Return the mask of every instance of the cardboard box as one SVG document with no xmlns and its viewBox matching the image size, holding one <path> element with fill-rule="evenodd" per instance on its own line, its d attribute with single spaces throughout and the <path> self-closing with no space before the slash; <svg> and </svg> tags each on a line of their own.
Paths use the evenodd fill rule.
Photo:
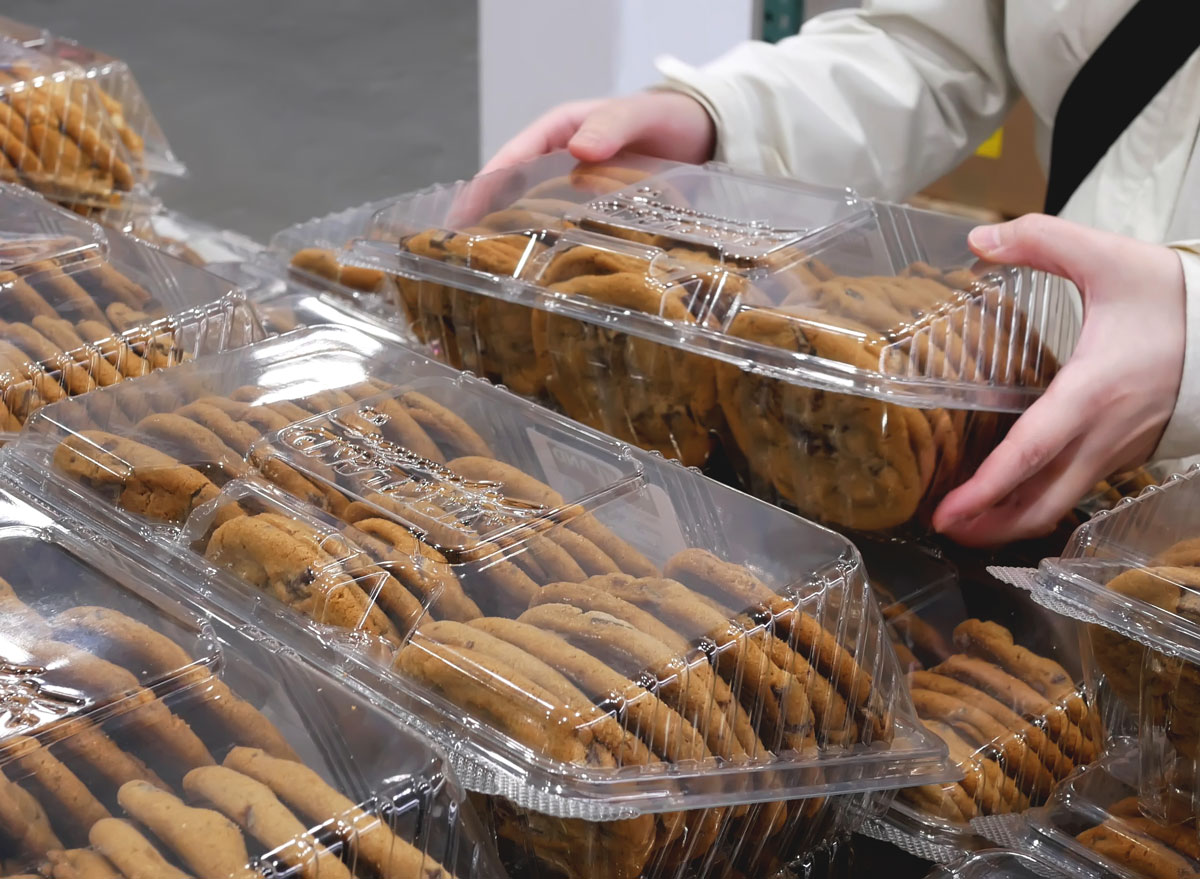
<svg viewBox="0 0 1200 879">
<path fill-rule="evenodd" d="M 1009 218 L 1043 210 L 1046 185 L 1046 178 L 1036 157 L 1034 146 L 1034 120 L 1032 110 L 1024 99 L 1013 110 L 1001 129 L 953 172 L 925 189 L 920 195 L 937 201 L 956 203 Z"/>
</svg>

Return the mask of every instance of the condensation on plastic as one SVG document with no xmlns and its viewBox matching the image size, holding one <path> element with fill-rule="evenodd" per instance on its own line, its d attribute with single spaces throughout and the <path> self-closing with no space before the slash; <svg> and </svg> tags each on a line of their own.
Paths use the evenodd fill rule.
<svg viewBox="0 0 1200 879">
<path fill-rule="evenodd" d="M 276 877 L 430 876 L 502 876 L 486 834 L 435 747 L 324 671 L 259 630 L 203 613 L 178 581 L 143 564 L 136 546 L 97 532 L 59 511 L 23 498 L 9 485 L 0 489 L 0 605 L 3 609 L 0 674 L 0 852 L 7 874 L 53 870 L 53 875 L 85 874 L 87 866 L 168 872 L 167 863 L 196 875 L 248 875 Z M 139 841 L 165 859 L 159 867 L 133 847 Z"/>
<path fill-rule="evenodd" d="M 469 787 L 493 795 L 487 804 L 500 836 L 579 876 L 610 862 L 665 878 L 694 867 L 805 851 L 841 824 L 854 793 L 948 779 L 944 745 L 918 725 L 855 549 L 840 536 L 586 428 L 400 345 L 341 328 L 302 330 L 142 379 L 134 393 L 116 387 L 42 412 L 14 445 L 9 463 L 48 496 L 146 543 L 159 564 L 190 570 L 198 591 L 292 643 L 333 645 L 352 674 L 406 718 L 445 742 Z M 596 855 L 562 863 L 562 846 Z"/>
<path fill-rule="evenodd" d="M 1200 691 L 1200 572 L 1196 547 L 1200 545 L 1199 470 L 1194 469 L 1100 513 L 1076 530 L 1061 558 L 1043 560 L 1033 584 L 1034 597 L 1045 606 L 1089 624 L 1095 685 L 1101 696 L 1112 700 L 1111 713 L 1122 709 L 1140 743 L 1142 766 L 1140 789 L 1144 807 L 1164 819 L 1193 814 L 1200 803 L 1200 729 L 1195 720 Z"/>
<path fill-rule="evenodd" d="M 989 604 L 978 590 L 972 599 L 955 566 L 936 552 L 911 544 L 862 540 L 858 543 L 901 664 L 907 672 L 918 717 L 948 742 L 952 756 L 964 774 L 962 781 L 901 790 L 888 814 L 870 825 L 869 834 L 895 844 L 917 856 L 944 863 L 986 846 L 985 840 L 1010 839 L 1022 830 L 1021 814 L 1045 802 L 1055 784 L 1099 756 L 1103 746 L 1103 724 L 1085 695 L 1085 659 L 1079 655 L 1080 626 L 1047 613 L 1022 593 Z M 1052 671 L 1062 672 L 1063 685 L 1054 691 L 1045 688 Z"/>
<path fill-rule="evenodd" d="M 104 111 L 135 166 L 151 173 L 178 176 L 186 173 L 186 168 L 174 155 L 135 78 L 125 62 L 79 44 L 73 40 L 0 16 L 0 39 L 12 41 L 73 69 L 82 70 L 84 76 L 104 91 L 102 95 L 88 94 L 89 99 L 99 98 Z"/>
<path fill-rule="evenodd" d="M 1135 748 L 1114 748 L 1103 761 L 1079 773 L 1057 789 L 1049 804 L 1028 814 L 1027 850 L 1073 875 L 1092 877 L 1120 877 L 1124 879 L 1148 879 L 1161 876 L 1186 877 L 1200 875 L 1200 842 L 1193 814 L 1175 823 L 1152 814 L 1140 805 L 1137 790 L 1140 758 Z"/>
<path fill-rule="evenodd" d="M 233 284 L 56 207 L 18 186 L 0 185 L 0 434 L 14 434 L 33 412 L 45 405 L 199 356 L 258 340 L 266 334 L 244 296 Z"/>
<path fill-rule="evenodd" d="M 942 495 L 976 467 L 1019 412 L 1038 396 L 1074 340 L 1078 326 L 1069 295 L 1060 280 L 1022 269 L 977 265 L 966 245 L 967 223 L 959 219 L 860 199 L 851 193 L 735 173 L 717 164 L 698 167 L 631 157 L 603 166 L 576 165 L 566 154 L 554 154 L 497 174 L 430 189 L 301 224 L 278 235 L 271 246 L 298 272 L 353 290 L 374 311 L 391 296 L 393 311 L 438 358 L 548 403 L 592 427 L 727 479 L 761 497 L 789 505 L 807 516 L 862 531 L 890 530 L 925 518 Z"/>
</svg>

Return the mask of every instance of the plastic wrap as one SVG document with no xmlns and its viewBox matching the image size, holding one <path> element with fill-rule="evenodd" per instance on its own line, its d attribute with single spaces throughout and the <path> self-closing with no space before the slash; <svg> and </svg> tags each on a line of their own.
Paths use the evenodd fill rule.
<svg viewBox="0 0 1200 879">
<path fill-rule="evenodd" d="M 1021 411 L 1035 399 L 1074 345 L 1078 320 L 1063 282 L 1026 269 L 978 264 L 966 246 L 967 221 L 858 198 L 852 193 L 733 173 L 720 165 L 691 166 L 631 157 L 601 166 L 579 165 L 561 153 L 469 182 L 433 188 L 295 227 L 279 235 L 273 245 L 297 270 L 361 292 L 371 306 L 392 296 L 392 309 L 440 359 L 552 404 L 573 418 L 635 444 L 719 474 L 764 499 L 785 503 L 810 518 L 861 531 L 884 531 L 923 522 L 944 493 L 972 472 Z"/>
<path fill-rule="evenodd" d="M 946 780 L 945 745 L 919 725 L 856 551 L 843 537 L 612 439 L 392 342 L 341 328 L 304 330 L 192 363 L 40 414 L 11 449 L 11 465 L 40 492 L 137 540 L 165 566 L 192 569 L 198 592 L 294 645 L 333 644 L 357 678 L 410 721 L 444 741 L 467 788 L 480 792 L 508 865 L 517 871 L 556 869 L 571 876 L 723 876 L 775 867 L 844 833 L 863 808 L 885 806 L 896 786 Z"/>
</svg>

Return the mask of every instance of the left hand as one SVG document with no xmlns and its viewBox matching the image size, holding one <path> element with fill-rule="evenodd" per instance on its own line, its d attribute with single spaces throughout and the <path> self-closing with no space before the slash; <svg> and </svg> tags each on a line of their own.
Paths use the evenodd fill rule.
<svg viewBox="0 0 1200 879">
<path fill-rule="evenodd" d="M 1173 413 L 1181 382 L 1185 345 L 1185 282 L 1179 256 L 1164 246 L 1148 244 L 1046 216 L 1031 215 L 1009 223 L 976 228 L 969 237 L 972 250 L 986 261 L 1026 266 L 1066 277 L 1077 285 L 1083 300 L 1083 324 L 1076 349 L 1042 396 L 1021 417 L 973 476 L 945 497 L 933 515 L 934 528 L 962 544 L 979 546 L 996 545 L 1047 533 L 1093 485 L 1110 474 L 1140 464 L 1151 455 Z"/>
</svg>

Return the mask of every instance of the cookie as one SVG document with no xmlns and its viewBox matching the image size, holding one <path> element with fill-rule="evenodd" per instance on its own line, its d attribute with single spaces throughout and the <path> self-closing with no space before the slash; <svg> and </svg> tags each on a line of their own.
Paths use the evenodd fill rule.
<svg viewBox="0 0 1200 879">
<path fill-rule="evenodd" d="M 567 415 L 625 441 L 681 461 L 687 466 L 703 466 L 712 451 L 712 429 L 719 424 L 714 360 L 554 312 L 535 311 L 532 318 L 533 340 L 538 360 L 547 364 L 546 389 Z M 609 306 L 644 312 L 681 325 L 696 323 L 687 307 L 689 295 L 683 287 L 658 284 L 643 272 L 580 276 L 548 286 L 555 293 L 587 298 Z"/>
<path fill-rule="evenodd" d="M 682 551 L 669 560 L 664 570 L 697 593 L 715 598 L 719 603 L 757 618 L 763 609 L 768 611 L 779 640 L 784 640 L 794 652 L 806 658 L 822 676 L 832 684 L 859 718 L 860 724 L 871 731 L 871 741 L 890 740 L 892 721 L 886 706 L 874 690 L 872 679 L 853 657 L 817 619 L 799 609 L 794 601 L 778 594 L 744 567 L 726 562 L 705 550 L 695 548 Z M 836 708 L 836 700 L 822 696 L 820 705 Z M 829 725 L 837 729 L 836 721 Z"/>
<path fill-rule="evenodd" d="M 218 812 L 188 806 L 172 794 L 145 783 L 136 781 L 127 783 L 118 792 L 118 802 L 131 817 L 150 830 L 201 879 L 258 879 L 259 873 L 252 865 L 244 840 L 238 827 Z"/>
<path fill-rule="evenodd" d="M 183 679 L 202 694 L 204 710 L 213 716 L 226 731 L 232 741 L 262 749 L 271 755 L 287 759 L 299 758 L 276 727 L 255 708 L 232 693 L 224 682 L 196 663 L 178 644 L 150 627 L 112 609 L 97 607 L 77 607 L 61 612 L 52 619 L 55 631 L 69 637 L 76 633 L 93 642 L 99 639 L 120 649 L 124 655 L 150 673 L 161 676 L 185 669 Z"/>
<path fill-rule="evenodd" d="M 382 272 L 338 263 L 332 251 L 316 248 L 305 248 L 294 253 L 290 263 L 294 267 L 361 292 L 380 293 L 386 285 L 386 277 Z"/>
<path fill-rule="evenodd" d="M 405 407 L 397 399 L 381 396 L 360 408 L 360 413 L 366 416 L 369 422 L 375 425 L 386 440 L 426 460 L 441 464 L 446 460 L 436 443 Z M 373 384 L 366 383 L 347 389 L 356 396 L 369 397 L 393 391 L 380 383 Z"/>
<path fill-rule="evenodd" d="M 612 595 L 604 589 L 605 580 L 589 580 L 577 584 L 552 584 L 542 588 L 530 606 L 553 604 L 565 604 L 587 611 L 596 611 L 610 615 L 635 627 L 643 633 L 658 641 L 679 657 L 685 658 L 695 674 L 704 674 L 693 660 L 704 654 L 701 649 L 693 646 L 676 631 L 637 606 Z M 733 694 L 729 684 L 717 674 L 708 674 L 712 700 L 723 709 L 726 719 L 743 750 L 752 757 L 763 754 L 767 750 L 759 738 L 747 713 Z"/>
<path fill-rule="evenodd" d="M 744 761 L 746 753 L 731 730 L 721 709 L 712 699 L 711 678 L 706 658 L 685 659 L 630 624 L 603 612 L 587 611 L 569 605 L 540 604 L 521 615 L 520 620 L 556 634 L 599 659 L 611 668 L 646 687 L 671 706 L 704 737 L 708 749 L 717 757 Z"/>
<path fill-rule="evenodd" d="M 175 415 L 192 421 L 210 432 L 242 458 L 248 454 L 253 444 L 261 437 L 261 432 L 251 425 L 241 420 L 237 420 L 221 407 L 207 401 L 209 397 L 202 400 L 194 401 L 176 410 Z M 227 401 L 231 406 L 242 406 L 243 411 L 251 407 Z"/>
<path fill-rule="evenodd" d="M 57 318 L 59 313 L 26 281 L 20 276 L 8 271 L 0 271 L 0 289 L 3 289 L 4 299 L 0 312 L 6 320 L 30 322 L 36 317 Z"/>
<path fill-rule="evenodd" d="M 169 455 L 181 464 L 186 465 L 203 474 L 216 483 L 220 484 L 243 475 L 246 469 L 242 456 L 232 449 L 219 437 L 207 428 L 195 421 L 174 413 L 154 413 L 142 419 L 135 427 L 137 435 L 153 440 L 156 448 Z"/>
<path fill-rule="evenodd" d="M 968 742 L 978 748 L 995 751 L 1007 772 L 1030 799 L 1045 800 L 1056 781 L 1037 755 L 1017 733 L 998 721 L 985 711 L 964 700 L 935 690 L 923 689 L 914 682 L 921 678 L 910 678 L 912 699 L 920 717 L 938 720 L 954 729 Z"/>
<path fill-rule="evenodd" d="M 54 747 L 79 763 L 87 766 L 115 789 L 130 780 L 142 780 L 164 789 L 169 789 L 168 785 L 139 758 L 121 749 L 106 734 L 85 719 L 66 721 L 53 729 Z"/>
<path fill-rule="evenodd" d="M 86 393 L 96 389 L 97 385 L 85 369 L 78 364 L 68 355 L 28 323 L 2 323 L 0 327 L 0 331 L 6 339 L 25 353 L 30 361 L 39 363 L 49 373 L 58 377 L 68 393 L 74 395 Z"/>
<path fill-rule="evenodd" d="M 205 551 L 206 558 L 227 568 L 242 579 L 317 622 L 372 635 L 398 646 L 402 640 L 396 627 L 380 608 L 371 602 L 361 586 L 347 574 L 316 533 L 275 514 L 262 514 L 231 519 L 213 532 Z"/>
<path fill-rule="evenodd" d="M 94 848 L 119 870 L 124 879 L 193 879 L 171 865 L 155 847 L 129 821 L 113 818 L 108 818 L 93 825 L 89 832 L 89 840 Z"/>
<path fill-rule="evenodd" d="M 374 540 L 362 543 L 365 550 L 407 589 L 422 600 L 439 619 L 466 621 L 482 615 L 478 605 L 467 596 L 449 564 L 441 553 L 418 540 L 405 528 L 389 520 L 372 517 L 355 521 L 353 527 Z"/>
<path fill-rule="evenodd" d="M 352 852 L 372 867 L 384 879 L 454 879 L 436 861 L 394 834 L 386 822 L 368 814 L 323 781 L 314 771 L 299 763 L 272 757 L 257 749 L 236 747 L 225 758 L 224 765 L 257 780 L 271 789 L 282 802 L 308 821 L 312 826 L 337 819 L 337 826 L 349 830 L 348 844 Z"/>
<path fill-rule="evenodd" d="M 132 309 L 141 310 L 151 310 L 156 304 L 153 296 L 135 281 L 123 274 L 107 262 L 102 262 L 75 274 L 76 281 L 89 292 L 99 305 L 105 308 L 117 301 Z"/>
<path fill-rule="evenodd" d="M 1080 833 L 1076 839 L 1091 850 L 1126 869 L 1134 871 L 1136 875 L 1151 877 L 1155 879 L 1189 879 L 1196 875 L 1196 864 L 1151 838 L 1125 829 L 1120 829 L 1106 823 Z"/>
<path fill-rule="evenodd" d="M 296 868 L 299 875 L 311 879 L 351 879 L 351 873 L 338 857 L 323 846 L 265 784 L 224 766 L 212 766 L 192 770 L 183 778 L 184 789 L 192 800 L 208 803 L 238 825 L 275 858 L 288 867 Z"/>
<path fill-rule="evenodd" d="M 1051 740 L 1060 747 L 1065 756 L 1080 764 L 1091 762 L 1096 756 L 1096 747 L 1070 719 L 1065 708 L 1052 703 L 1026 683 L 990 662 L 956 653 L 930 671 L 962 682 L 986 694 L 1028 720 L 1039 724 L 1044 723 Z"/>
<path fill-rule="evenodd" d="M 615 561 L 591 541 L 566 527 L 553 527 L 547 533 L 547 537 L 561 547 L 572 558 L 586 577 L 620 573 L 620 568 Z"/>
<path fill-rule="evenodd" d="M 462 418 L 427 396 L 415 391 L 408 391 L 399 396 L 400 405 L 437 445 L 446 458 L 466 456 L 478 456 L 489 457 L 492 453 L 486 441 Z"/>
<path fill-rule="evenodd" d="M 1030 722 L 1007 706 L 985 693 L 955 679 L 935 672 L 917 672 L 909 675 L 910 684 L 914 687 L 948 696 L 984 712 L 1011 735 L 1024 741 L 1039 758 L 1051 777 L 1051 782 L 1064 778 L 1075 768 L 1073 761 L 1034 723 Z"/>
<path fill-rule="evenodd" d="M 52 807 L 53 813 L 63 822 L 63 826 L 84 831 L 97 821 L 112 816 L 71 770 L 34 739 L 23 737 L 6 739 L 3 748 L 4 756 L 25 773 L 24 783 L 34 780 Z"/>
<path fill-rule="evenodd" d="M 103 324 L 95 321 L 83 320 L 76 323 L 75 328 L 84 340 L 93 346 L 126 378 L 133 378 L 150 374 L 154 369 L 149 361 L 136 352 L 129 342 L 114 333 L 107 323 Z"/>
<path fill-rule="evenodd" d="M 100 493 L 104 498 L 128 511 L 155 521 L 182 523 L 197 506 L 215 499 L 219 494 L 217 487 L 201 473 L 146 445 L 99 430 L 88 430 L 67 438 L 55 450 L 53 464 L 56 470 Z"/>
<path fill-rule="evenodd" d="M 32 326 L 50 341 L 72 357 L 89 375 L 98 387 L 105 387 L 117 383 L 124 378 L 113 364 L 79 334 L 70 322 L 60 318 L 39 316 L 33 319 Z"/>
<path fill-rule="evenodd" d="M 19 852 L 29 859 L 41 859 L 51 852 L 62 849 L 63 845 L 56 835 L 48 817 L 40 804 L 26 791 L 9 780 L 0 771 L 0 838 L 6 838 L 14 844 Z"/>
<path fill-rule="evenodd" d="M 89 849 L 72 849 L 53 852 L 49 854 L 50 873 L 51 879 L 121 879 L 121 875 L 111 863 L 102 855 Z"/>
<path fill-rule="evenodd" d="M 563 706 L 578 715 L 577 723 L 588 727 L 594 737 L 613 754 L 617 766 L 650 764 L 659 760 L 642 741 L 621 727 L 614 718 L 591 703 L 578 687 L 559 672 L 531 654 L 508 642 L 489 634 L 482 629 L 451 621 L 427 622 L 418 630 L 421 636 L 446 646 L 488 656 L 541 687 Z"/>
<path fill-rule="evenodd" d="M 1013 642 L 1012 633 L 999 624 L 972 619 L 961 623 L 954 629 L 954 643 L 960 650 L 974 656 L 991 661 L 1023 680 L 1048 699 L 1065 705 L 1072 720 L 1084 729 L 1088 710 L 1071 677 L 1059 664 L 1048 658 L 1039 656 Z"/>
<path fill-rule="evenodd" d="M 493 617 L 472 620 L 468 625 L 520 647 L 570 679 L 595 703 L 618 706 L 618 716 L 625 728 L 633 732 L 655 753 L 672 762 L 705 761 L 711 756 L 700 734 L 685 720 L 644 688 L 615 671 L 595 657 L 575 647 L 559 636 L 523 622 Z"/>
<path fill-rule="evenodd" d="M 933 719 L 922 718 L 922 724 L 945 741 L 949 749 L 951 760 L 965 773 L 961 785 L 977 805 L 979 811 L 986 815 L 1007 814 L 1024 811 L 1030 805 L 1027 797 L 1018 790 L 1012 779 L 1007 776 L 996 762 L 962 739 L 952 727 Z"/>
<path fill-rule="evenodd" d="M 901 789 L 898 795 L 925 814 L 943 818 L 958 824 L 965 824 L 978 814 L 975 803 L 959 783 L 950 783 L 943 785 L 924 785 Z"/>
</svg>

